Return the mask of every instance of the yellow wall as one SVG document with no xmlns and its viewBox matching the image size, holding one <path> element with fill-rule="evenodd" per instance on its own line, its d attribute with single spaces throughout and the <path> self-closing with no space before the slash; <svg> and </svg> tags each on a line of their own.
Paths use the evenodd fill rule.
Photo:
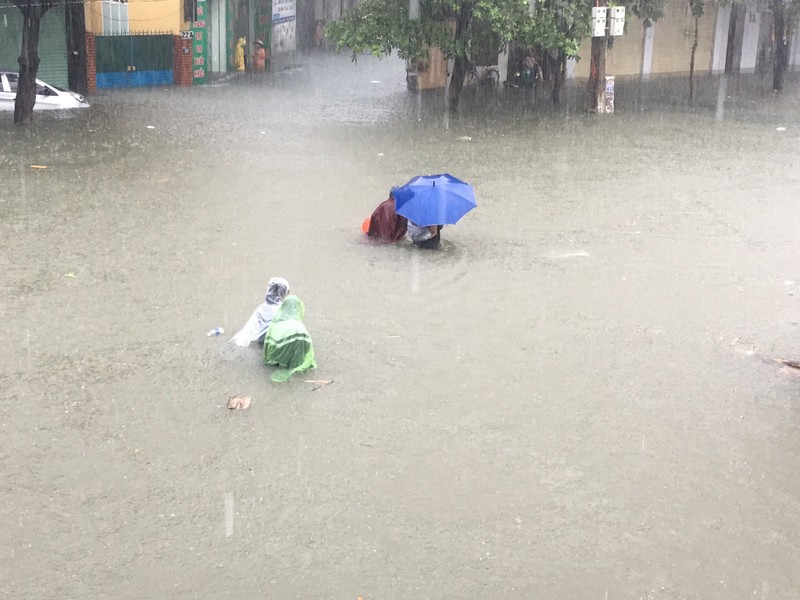
<svg viewBox="0 0 800 600">
<path fill-rule="evenodd" d="M 86 31 L 99 35 L 102 34 L 102 5 L 98 2 L 85 2 L 84 7 L 86 26 Z"/>
<path fill-rule="evenodd" d="M 656 22 L 654 30 L 651 74 L 663 74 L 689 72 L 691 40 L 685 36 L 685 32 L 694 26 L 687 0 L 667 0 L 663 17 Z M 644 42 L 644 32 L 641 21 L 628 12 L 625 35 L 615 38 L 613 48 L 608 51 L 606 59 L 606 74 L 619 76 L 640 74 L 642 69 Z M 716 15 L 716 6 L 711 2 L 707 2 L 705 9 L 705 13 L 699 24 L 699 43 L 696 55 L 695 71 L 702 73 L 710 71 Z M 581 45 L 579 55 L 581 59 L 575 67 L 574 76 L 578 78 L 588 78 L 591 59 L 591 39 L 586 38 Z"/>
<path fill-rule="evenodd" d="M 129 17 L 129 28 L 132 33 L 154 31 L 178 34 L 181 29 L 185 29 L 183 18 L 183 0 L 130 0 L 128 5 Z"/>
<path fill-rule="evenodd" d="M 616 76 L 637 75 L 641 72 L 643 57 L 643 42 L 644 30 L 640 21 L 635 17 L 627 20 L 625 34 L 614 38 L 613 45 L 606 54 L 606 74 Z"/>
<path fill-rule="evenodd" d="M 131 33 L 158 32 L 165 32 L 177 34 L 182 30 L 189 29 L 191 24 L 183 21 L 183 0 L 128 0 L 128 28 Z M 99 35 L 103 34 L 103 4 L 99 2 L 85 2 L 86 30 Z"/>
<path fill-rule="evenodd" d="M 423 69 L 417 68 L 417 85 L 419 89 L 442 89 L 446 87 L 447 81 L 447 66 L 448 62 L 444 57 L 441 51 L 438 47 L 433 47 L 428 50 L 428 60 L 424 61 L 418 61 L 423 63 Z"/>
<path fill-rule="evenodd" d="M 694 21 L 689 8 L 688 0 L 677 1 L 673 0 L 666 4 L 664 16 L 656 23 L 653 47 L 652 73 L 680 73 L 689 71 L 692 40 L 685 34 L 693 31 Z M 696 52 L 695 67 L 697 72 L 710 72 L 716 12 L 716 6 L 710 2 L 706 4 L 704 17 L 699 20 L 699 44 Z"/>
<path fill-rule="evenodd" d="M 643 56 L 643 40 L 644 32 L 641 22 L 627 10 L 625 31 L 623 36 L 616 36 L 613 43 L 613 47 L 608 50 L 606 57 L 606 74 L 616 76 L 637 75 L 641 72 Z M 581 59 L 577 64 L 575 70 L 575 78 L 588 78 L 591 64 L 591 38 L 587 38 L 582 41 L 579 52 Z"/>
</svg>

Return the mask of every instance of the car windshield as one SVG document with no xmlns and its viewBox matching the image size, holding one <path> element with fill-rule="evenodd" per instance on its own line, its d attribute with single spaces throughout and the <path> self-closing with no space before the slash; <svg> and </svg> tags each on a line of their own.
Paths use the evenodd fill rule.
<svg viewBox="0 0 800 600">
<path fill-rule="evenodd" d="M 55 95 L 55 91 L 62 92 L 67 92 L 65 88 L 59 86 L 47 84 L 37 83 L 36 88 L 36 95 L 50 96 Z M 19 76 L 15 73 L 5 73 L 8 83 L 10 92 L 17 92 Z"/>
</svg>

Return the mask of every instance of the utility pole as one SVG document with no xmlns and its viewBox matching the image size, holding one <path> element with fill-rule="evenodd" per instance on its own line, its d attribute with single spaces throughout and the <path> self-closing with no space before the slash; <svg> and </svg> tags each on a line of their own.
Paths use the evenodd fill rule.
<svg viewBox="0 0 800 600">
<path fill-rule="evenodd" d="M 605 62 L 607 46 L 607 0 L 595 0 L 595 5 L 592 9 L 592 23 L 593 27 L 591 48 L 590 74 L 588 87 L 587 106 L 588 112 L 603 114 L 605 104 Z"/>
<path fill-rule="evenodd" d="M 607 7 L 607 0 L 595 0 L 596 6 L 592 8 L 592 37 L 590 75 L 588 91 L 587 111 L 599 114 L 614 113 L 614 76 L 606 76 L 605 67 L 609 36 L 615 37 L 623 35 L 625 23 L 625 7 Z"/>
</svg>

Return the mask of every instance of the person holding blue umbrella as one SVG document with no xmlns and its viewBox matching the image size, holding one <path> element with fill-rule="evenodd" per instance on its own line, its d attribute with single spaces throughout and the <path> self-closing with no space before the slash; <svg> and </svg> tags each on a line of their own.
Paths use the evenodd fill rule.
<svg viewBox="0 0 800 600">
<path fill-rule="evenodd" d="M 436 249 L 439 247 L 441 238 L 440 232 L 443 227 L 442 225 L 421 226 L 409 220 L 407 226 L 407 232 L 413 244 L 421 248 L 430 249 Z"/>
<path fill-rule="evenodd" d="M 420 247 L 432 249 L 438 248 L 440 243 L 440 232 L 444 224 L 454 224 L 469 211 L 476 207 L 476 203 L 472 186 L 447 173 L 415 177 L 403 186 L 395 190 L 396 213 L 408 219 L 408 234 L 414 244 Z"/>
</svg>

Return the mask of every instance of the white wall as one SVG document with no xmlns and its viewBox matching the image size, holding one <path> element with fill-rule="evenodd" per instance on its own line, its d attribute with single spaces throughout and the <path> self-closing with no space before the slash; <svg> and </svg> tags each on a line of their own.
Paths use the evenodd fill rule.
<svg viewBox="0 0 800 600">
<path fill-rule="evenodd" d="M 755 2 L 751 1 L 746 4 L 745 25 L 742 46 L 742 53 L 740 69 L 743 73 L 755 71 L 758 52 L 759 36 L 762 17 L 771 18 L 768 14 L 764 15 L 756 11 L 758 10 Z"/>
<path fill-rule="evenodd" d="M 644 30 L 643 43 L 642 75 L 645 79 L 649 78 L 651 72 L 653 53 L 653 47 L 655 35 L 655 25 L 652 25 Z"/>
<path fill-rule="evenodd" d="M 226 39 L 226 15 L 224 3 L 220 2 L 210 2 L 209 37 L 209 57 L 211 64 L 207 69 L 212 72 L 219 73 L 226 71 L 226 51 L 225 47 Z"/>
<path fill-rule="evenodd" d="M 508 78 L 508 64 L 509 60 L 508 49 L 506 48 L 503 52 L 498 55 L 498 59 L 497 64 L 498 68 L 499 80 L 501 82 L 506 82 Z"/>
<path fill-rule="evenodd" d="M 575 77 L 576 65 L 577 67 L 577 61 L 573 59 L 568 59 L 566 62 L 566 71 L 565 76 L 567 79 L 571 79 Z M 588 56 L 585 60 L 589 60 Z"/>
<path fill-rule="evenodd" d="M 728 38 L 730 22 L 731 6 L 729 5 L 717 8 L 716 26 L 714 36 L 714 44 L 712 52 L 712 73 L 718 73 L 724 72 L 725 68 Z"/>
</svg>

